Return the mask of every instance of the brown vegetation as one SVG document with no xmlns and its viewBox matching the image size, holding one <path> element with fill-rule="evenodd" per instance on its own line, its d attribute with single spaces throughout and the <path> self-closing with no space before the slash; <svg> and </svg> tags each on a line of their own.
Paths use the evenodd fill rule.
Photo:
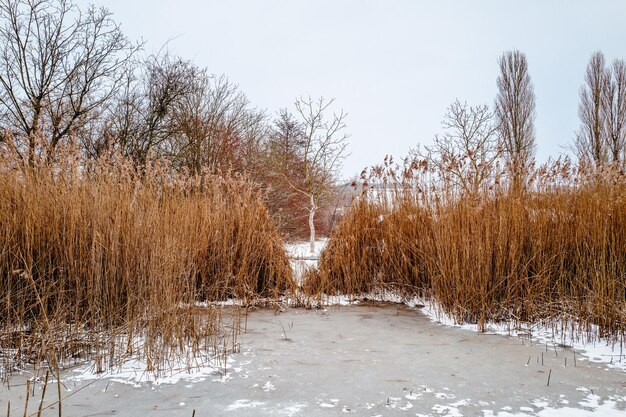
<svg viewBox="0 0 626 417">
<path fill-rule="evenodd" d="M 343 221 L 333 233 L 321 257 L 317 273 L 310 276 L 306 286 L 311 293 L 363 294 L 373 291 L 392 290 L 408 296 L 433 296 L 445 311 L 460 322 L 484 323 L 490 320 L 532 321 L 557 317 L 576 320 L 583 326 L 598 324 L 603 335 L 610 336 L 625 335 L 626 328 L 626 178 L 621 170 L 608 168 L 601 172 L 583 167 L 573 168 L 566 162 L 557 161 L 536 171 L 530 178 L 528 193 L 511 193 L 511 183 L 497 176 L 482 189 L 479 196 L 462 193 L 444 183 L 437 184 L 433 173 L 424 161 L 405 161 L 403 170 L 388 164 L 374 168 L 363 176 L 364 193 L 355 202 Z"/>
<path fill-rule="evenodd" d="M 310 235 L 306 220 L 317 211 L 321 217 L 327 217 L 333 208 L 332 194 L 332 184 L 338 165 L 334 152 L 345 149 L 344 114 L 322 115 L 332 100 L 297 100 L 294 105 L 300 117 L 291 119 L 289 128 L 298 134 L 287 139 L 293 148 L 287 155 L 274 145 L 281 134 L 281 113 L 275 122 L 266 111 L 256 108 L 239 88 L 224 75 L 216 75 L 187 59 L 172 55 L 164 47 L 159 53 L 147 56 L 143 54 L 143 46 L 127 39 L 106 8 L 89 7 L 83 10 L 71 0 L 0 0 L 0 152 L 8 150 L 25 164 L 31 165 L 44 154 L 52 161 L 60 149 L 79 142 L 83 154 L 94 159 L 113 151 L 131 159 L 138 165 L 165 160 L 177 170 L 198 174 L 209 171 L 213 175 L 225 170 L 247 174 L 265 190 L 274 193 L 268 209 L 285 237 L 300 238 Z M 303 212 L 305 227 L 299 227 L 292 219 L 299 220 Z M 311 226 L 324 228 L 324 222 L 315 219 Z"/>
<path fill-rule="evenodd" d="M 118 358 L 139 347 L 148 362 L 159 361 L 190 346 L 195 352 L 215 350 L 219 313 L 210 306 L 199 315 L 195 303 L 216 300 L 274 298 L 296 288 L 280 237 L 301 238 L 308 235 L 313 253 L 317 229 L 330 227 L 339 199 L 346 195 L 335 183 L 348 146 L 344 111 L 331 114 L 333 100 L 301 98 L 294 103 L 296 116 L 283 109 L 274 120 L 253 106 L 235 84 L 187 60 L 164 53 L 141 58 L 141 46 L 129 42 L 106 9 L 90 8 L 83 12 L 70 0 L 0 0 L 0 252 L 0 359 L 13 363 L 45 359 L 52 365 L 83 350 Z M 444 119 L 445 134 L 436 137 L 433 145 L 398 167 L 389 159 L 361 175 L 361 193 L 333 234 L 315 272 L 311 271 L 304 287 L 310 294 L 333 293 L 358 294 L 390 289 L 404 295 L 433 297 L 458 321 L 573 319 L 584 326 L 598 324 L 603 335 L 623 337 L 626 330 L 626 179 L 623 172 L 626 150 L 626 65 L 617 59 L 608 70 L 600 52 L 593 55 L 581 94 L 581 128 L 574 145 L 582 164 L 577 167 L 560 160 L 535 170 L 535 97 L 525 54 L 513 51 L 502 54 L 494 109 L 454 101 Z"/>
<path fill-rule="evenodd" d="M 140 169 L 122 157 L 85 161 L 74 155 L 66 155 L 53 164 L 44 163 L 25 168 L 8 159 L 0 163 L 0 283 L 0 351 L 13 353 L 18 362 L 40 357 L 73 355 L 68 346 L 79 342 L 95 349 L 98 344 L 88 338 L 97 337 L 107 339 L 106 352 L 127 353 L 126 346 L 116 346 L 114 335 L 125 334 L 126 344 L 138 337 L 144 341 L 145 354 L 151 362 L 161 358 L 157 350 L 188 346 L 200 349 L 210 338 L 221 334 L 216 328 L 217 313 L 209 307 L 203 317 L 187 306 L 200 302 L 236 297 L 249 302 L 258 297 L 275 297 L 292 287 L 291 270 L 280 238 L 257 190 L 245 177 L 230 173 L 187 175 L 177 172 L 166 164 L 150 164 Z"/>
</svg>

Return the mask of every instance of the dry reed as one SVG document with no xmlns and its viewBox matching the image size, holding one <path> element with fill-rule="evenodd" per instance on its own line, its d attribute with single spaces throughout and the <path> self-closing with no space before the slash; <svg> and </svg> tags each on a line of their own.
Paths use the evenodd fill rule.
<svg viewBox="0 0 626 417">
<path fill-rule="evenodd" d="M 535 171 L 530 178 L 525 193 L 509 192 L 503 179 L 496 174 L 477 196 L 460 194 L 434 174 L 425 163 L 407 160 L 402 170 L 390 165 L 375 168 L 362 176 L 363 194 L 356 199 L 343 221 L 332 234 L 319 262 L 318 272 L 309 275 L 305 287 L 310 294 L 325 293 L 361 294 L 390 289 L 406 296 L 423 296 L 435 298 L 445 311 L 459 322 L 483 323 L 498 320 L 531 321 L 559 318 L 578 323 L 583 334 L 597 324 L 600 337 L 624 337 L 626 330 L 626 179 L 622 171 L 608 167 L 600 172 L 583 167 L 573 168 L 568 162 L 558 161 Z"/>
<path fill-rule="evenodd" d="M 33 361 L 46 360 L 50 365 L 78 356 L 95 355 L 99 369 L 131 353 L 145 359 L 150 368 L 182 352 L 209 350 L 218 346 L 222 336 L 219 311 L 211 306 L 201 309 L 193 307 L 198 302 L 236 298 L 249 302 L 258 297 L 276 297 L 293 286 L 289 263 L 280 238 L 258 192 L 248 179 L 232 174 L 192 176 L 174 171 L 166 164 L 147 165 L 139 170 L 130 161 L 117 157 L 104 158 L 98 161 L 83 161 L 73 152 L 52 163 L 45 161 L 33 167 L 24 168 L 8 158 L 0 163 L 0 308 L 0 349 L 5 370 Z"/>
</svg>

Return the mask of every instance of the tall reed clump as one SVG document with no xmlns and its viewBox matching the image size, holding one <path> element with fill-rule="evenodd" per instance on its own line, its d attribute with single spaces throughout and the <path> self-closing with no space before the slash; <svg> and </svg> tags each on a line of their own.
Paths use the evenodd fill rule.
<svg viewBox="0 0 626 417">
<path fill-rule="evenodd" d="M 319 262 L 318 271 L 310 276 L 305 286 L 311 292 L 362 294 L 373 291 L 392 290 L 407 296 L 430 296 L 437 300 L 445 312 L 460 322 L 484 323 L 499 320 L 532 321 L 555 318 L 578 322 L 581 326 L 598 325 L 600 335 L 610 337 L 623 336 L 626 332 L 626 177 L 617 169 L 607 168 L 600 172 L 558 163 L 537 170 L 530 179 L 526 192 L 512 193 L 496 178 L 477 195 L 459 194 L 434 180 L 426 164 L 408 161 L 403 170 L 390 167 L 377 167 L 363 178 L 363 194 L 356 199 L 343 221 L 333 232 Z"/>
<path fill-rule="evenodd" d="M 234 297 L 250 301 L 259 297 L 276 297 L 292 287 L 291 269 L 279 236 L 257 190 L 246 178 L 228 173 L 221 175 L 189 175 L 175 171 L 165 164 L 137 168 L 128 160 L 114 157 L 82 162 L 79 157 L 69 155 L 56 162 L 25 168 L 6 162 L 0 165 L 0 312 L 0 351 L 9 352 L 18 363 L 39 358 L 66 358 L 81 352 L 105 351 L 112 359 L 138 349 L 134 344 L 139 339 L 147 363 L 154 363 L 189 345 L 198 351 L 211 346 L 220 335 L 218 311 L 209 307 L 199 315 L 195 303 Z"/>
</svg>

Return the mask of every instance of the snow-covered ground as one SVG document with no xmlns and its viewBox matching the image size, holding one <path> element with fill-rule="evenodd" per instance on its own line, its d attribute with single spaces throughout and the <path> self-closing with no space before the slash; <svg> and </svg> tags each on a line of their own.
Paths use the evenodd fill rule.
<svg viewBox="0 0 626 417">
<path fill-rule="evenodd" d="M 287 243 L 285 246 L 286 250 L 291 259 L 291 263 L 295 277 L 298 281 L 298 283 L 302 283 L 303 276 L 307 269 L 315 267 L 317 264 L 317 260 L 321 252 L 325 247 L 327 242 L 327 238 L 316 240 L 315 247 L 315 252 L 310 252 L 310 242 L 299 242 Z"/>
<path fill-rule="evenodd" d="M 296 257 L 319 257 L 320 254 L 325 247 L 327 242 L 326 238 L 316 240 L 315 245 L 315 251 L 313 252 L 310 251 L 310 242 L 293 242 L 285 244 L 285 248 L 289 256 Z"/>
<path fill-rule="evenodd" d="M 169 361 L 156 371 L 148 371 L 148 366 L 145 359 L 131 358 L 104 372 L 97 372 L 92 365 L 82 366 L 77 367 L 66 373 L 66 381 L 79 383 L 87 381 L 105 380 L 139 387 L 146 383 L 154 385 L 183 383 L 187 384 L 203 382 L 207 380 L 221 381 L 227 374 L 228 360 L 232 355 L 201 357 L 197 355 L 193 358 L 182 357 Z"/>
</svg>

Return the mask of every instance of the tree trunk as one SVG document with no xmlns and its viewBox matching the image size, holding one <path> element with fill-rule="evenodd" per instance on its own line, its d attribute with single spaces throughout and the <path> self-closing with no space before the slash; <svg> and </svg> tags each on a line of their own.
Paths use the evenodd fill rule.
<svg viewBox="0 0 626 417">
<path fill-rule="evenodd" d="M 315 231 L 314 218 L 317 207 L 315 199 L 313 195 L 310 195 L 310 200 L 311 206 L 309 210 L 309 217 L 310 239 L 310 252 L 313 253 L 315 252 Z"/>
<path fill-rule="evenodd" d="M 35 109 L 33 117 L 32 124 L 28 133 L 29 145 L 28 157 L 28 161 L 30 168 L 34 168 L 35 162 L 36 148 L 38 137 L 37 138 L 39 127 L 38 129 L 41 110 L 39 105 L 35 105 Z"/>
</svg>

